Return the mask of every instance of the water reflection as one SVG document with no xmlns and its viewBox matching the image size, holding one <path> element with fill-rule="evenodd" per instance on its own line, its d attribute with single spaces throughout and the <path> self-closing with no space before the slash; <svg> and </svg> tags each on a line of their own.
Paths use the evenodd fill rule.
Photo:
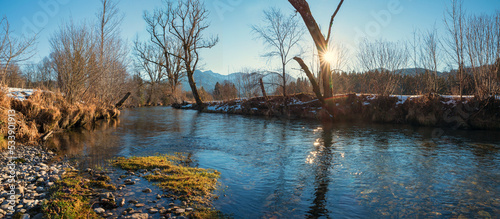
<svg viewBox="0 0 500 219">
<path fill-rule="evenodd" d="M 59 133 L 55 134 L 46 144 L 47 147 L 56 149 L 69 157 L 78 158 L 81 168 L 91 168 L 108 166 L 106 160 L 110 159 L 121 150 L 121 137 L 115 133 L 120 122 L 119 118 L 114 120 L 102 121 L 87 129 L 78 129 L 67 132 Z"/>
<path fill-rule="evenodd" d="M 327 205 L 327 199 L 326 195 L 329 189 L 330 179 L 330 168 L 332 168 L 333 158 L 332 154 L 333 140 L 333 129 L 330 127 L 326 127 L 328 128 L 322 130 L 322 141 L 315 145 L 316 150 L 314 150 L 316 167 L 314 169 L 314 174 L 315 178 L 314 185 L 315 189 L 314 196 L 311 207 L 309 207 L 308 216 L 310 218 L 318 218 L 322 216 L 327 216 L 325 217 L 330 218 L 326 207 Z"/>
<path fill-rule="evenodd" d="M 220 192 L 220 198 L 214 203 L 216 207 L 239 218 L 344 218 L 415 217 L 476 217 L 480 215 L 500 216 L 500 169 L 500 137 L 497 132 L 479 131 L 446 131 L 442 138 L 432 138 L 432 129 L 407 126 L 338 124 L 327 128 L 314 122 L 202 113 L 158 107 L 127 110 L 123 112 L 120 123 L 91 132 L 82 131 L 61 136 L 57 141 L 68 154 L 82 157 L 81 162 L 88 166 L 101 165 L 104 159 L 114 156 L 140 156 L 161 153 L 185 152 L 193 157 L 194 163 L 204 168 L 212 168 L 220 171 L 223 188 Z"/>
</svg>

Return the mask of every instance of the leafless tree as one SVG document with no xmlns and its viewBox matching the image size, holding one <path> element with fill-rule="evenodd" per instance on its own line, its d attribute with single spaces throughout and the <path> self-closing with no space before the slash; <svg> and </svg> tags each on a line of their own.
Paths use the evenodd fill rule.
<svg viewBox="0 0 500 219">
<path fill-rule="evenodd" d="M 210 25 L 208 21 L 207 21 L 209 13 L 205 8 L 204 4 L 198 0 L 179 0 L 176 7 L 170 7 L 169 14 L 171 19 L 169 32 L 173 35 L 173 37 L 181 42 L 182 56 L 178 56 L 182 61 L 185 70 L 187 74 L 189 84 L 191 88 L 194 97 L 199 108 L 203 108 L 204 106 L 203 102 L 199 95 L 193 75 L 198 65 L 200 59 L 199 52 L 202 49 L 206 49 L 211 48 L 218 43 L 218 37 L 207 39 L 202 35 Z"/>
<path fill-rule="evenodd" d="M 437 76 L 439 61 L 438 59 L 439 55 L 439 47 L 440 41 L 437 35 L 436 29 L 432 30 L 422 34 L 422 44 L 420 48 L 420 59 L 421 65 L 425 70 L 426 77 L 427 81 L 426 82 L 427 92 L 439 92 L 438 74 Z"/>
<path fill-rule="evenodd" d="M 265 44 L 271 47 L 271 51 L 265 54 L 264 57 L 272 58 L 273 57 L 279 57 L 280 59 L 282 70 L 282 90 L 283 96 L 287 96 L 286 88 L 287 80 L 286 69 L 286 65 L 292 60 L 291 53 L 296 47 L 298 47 L 303 35 L 304 30 L 300 25 L 295 14 L 292 14 L 288 16 L 284 14 L 278 8 L 272 8 L 268 10 L 264 10 L 264 19 L 265 25 L 258 26 L 256 25 L 252 26 L 252 30 L 258 37 L 258 38 L 263 40 Z"/>
<path fill-rule="evenodd" d="M 98 55 L 98 66 L 99 70 L 94 72 L 98 75 L 93 76 L 95 83 L 90 84 L 95 87 L 93 91 L 96 96 L 106 103 L 111 103 L 111 101 L 115 101 L 122 96 L 124 92 L 119 91 L 124 89 L 125 80 L 127 76 L 126 65 L 127 50 L 120 36 L 120 29 L 119 29 L 123 19 L 123 15 L 119 11 L 116 1 L 110 0 L 101 0 L 101 9 L 96 15 L 98 22 L 96 30 L 97 35 Z"/>
<path fill-rule="evenodd" d="M 322 58 L 328 51 L 328 42 L 330 42 L 332 26 L 333 26 L 334 19 L 339 11 L 344 1 L 345 0 L 341 0 L 331 18 L 326 37 L 323 35 L 310 10 L 310 8 L 306 0 L 288 0 L 291 4 L 302 17 L 308 30 L 314 41 L 320 57 L 320 65 L 321 67 L 320 72 L 322 80 L 323 86 L 324 96 L 318 96 L 319 99 L 323 102 L 324 99 L 329 98 L 333 96 L 333 90 L 331 86 L 331 72 L 330 65 L 327 61 Z M 298 57 L 294 58 L 306 73 L 312 84 L 314 89 L 316 94 L 318 95 L 317 88 L 314 87 L 318 87 L 315 80 L 310 80 L 315 77 L 310 73 L 309 69 L 305 69 L 306 66 L 302 60 Z"/>
<path fill-rule="evenodd" d="M 53 68 L 53 64 L 49 58 L 45 57 L 41 62 L 37 64 L 37 67 L 36 72 L 37 70 L 36 80 L 41 83 L 41 84 L 44 88 L 49 89 L 54 88 L 54 82 L 56 81 L 56 77 Z"/>
<path fill-rule="evenodd" d="M 466 80 L 465 67 L 465 52 L 466 48 L 465 35 L 465 12 L 463 9 L 463 0 L 452 0 L 452 4 L 451 8 L 448 8 L 444 20 L 447 30 L 449 36 L 445 42 L 448 47 L 449 55 L 452 61 L 458 69 L 457 74 L 460 98 L 462 98 L 464 85 Z"/>
<path fill-rule="evenodd" d="M 382 40 L 371 42 L 365 39 L 360 45 L 359 51 L 357 57 L 360 65 L 364 67 L 366 71 L 375 71 L 380 72 L 382 76 L 378 78 L 376 89 L 380 95 L 388 95 L 394 92 L 399 82 L 398 79 L 397 74 L 401 74 L 402 69 L 407 66 L 408 57 L 407 46 L 403 43 L 399 42 L 395 43 Z"/>
<path fill-rule="evenodd" d="M 89 96 L 88 90 L 92 87 L 91 84 L 95 79 L 97 62 L 97 58 L 95 45 L 93 42 L 94 35 L 89 26 L 83 23 L 79 25 L 74 24 L 72 21 L 61 26 L 59 31 L 57 32 L 51 37 L 50 42 L 52 50 L 51 57 L 54 69 L 57 75 L 58 86 L 65 95 L 66 99 L 71 102 L 77 101 Z"/>
<path fill-rule="evenodd" d="M 0 69 L 1 81 L 0 83 L 5 84 L 6 78 L 10 64 L 14 63 L 15 64 L 27 60 L 33 56 L 34 52 L 34 46 L 36 39 L 37 35 L 30 37 L 22 36 L 18 37 L 14 37 L 10 27 L 9 20 L 5 17 L 0 18 Z"/>
<path fill-rule="evenodd" d="M 170 31 L 172 19 L 169 9 L 173 7 L 172 2 L 166 2 L 167 9 L 156 9 L 152 14 L 145 12 L 143 17 L 147 25 L 147 30 L 150 35 L 150 43 L 153 48 L 161 52 L 162 56 L 157 58 L 162 58 L 157 60 L 147 58 L 144 53 L 136 48 L 138 55 L 144 60 L 162 66 L 166 75 L 165 75 L 168 80 L 168 84 L 170 89 L 170 94 L 175 99 L 176 90 L 180 84 L 181 80 L 185 75 L 185 72 L 182 63 L 181 58 L 183 55 L 183 50 L 180 41 L 173 36 Z"/>
<path fill-rule="evenodd" d="M 467 45 L 467 54 L 473 75 L 475 88 L 476 88 L 476 96 L 483 99 L 489 97 L 490 94 L 498 93 L 499 89 L 498 79 L 496 72 L 491 68 L 495 63 L 498 56 L 498 36 L 497 32 L 499 27 L 497 25 L 496 17 L 492 16 L 482 15 L 480 16 L 471 16 L 467 19 L 467 23 L 465 32 Z"/>
<path fill-rule="evenodd" d="M 149 85 L 148 97 L 146 103 L 149 104 L 153 101 L 156 101 L 157 91 L 158 86 L 166 79 L 167 75 L 164 62 L 166 61 L 163 52 L 154 45 L 146 43 L 140 43 L 137 38 L 134 44 L 134 50 L 136 54 L 137 59 L 136 63 L 138 68 L 140 69 L 139 72 L 144 73 L 149 80 L 145 80 Z"/>
<path fill-rule="evenodd" d="M 256 96 L 258 96 L 260 92 L 259 87 L 259 79 L 263 77 L 264 76 L 257 71 L 258 70 L 247 68 L 245 68 L 241 70 L 240 74 L 236 75 L 235 81 L 236 83 L 235 84 L 239 93 L 239 97 L 243 97 L 248 98 Z"/>
</svg>

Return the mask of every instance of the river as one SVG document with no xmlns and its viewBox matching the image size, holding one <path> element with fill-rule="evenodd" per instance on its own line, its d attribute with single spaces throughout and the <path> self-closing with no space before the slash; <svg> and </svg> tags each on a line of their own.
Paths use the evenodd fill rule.
<svg viewBox="0 0 500 219">
<path fill-rule="evenodd" d="M 65 154 L 78 158 L 82 168 L 106 165 L 106 160 L 115 156 L 141 156 L 179 152 L 189 153 L 198 167 L 215 169 L 221 172 L 221 187 L 216 193 L 221 197 L 214 201 L 214 207 L 237 218 L 368 218 L 399 217 L 499 217 L 500 209 L 500 131 L 458 131 L 395 125 L 336 124 L 326 127 L 315 121 L 297 120 L 204 113 L 188 110 L 178 110 L 168 107 L 125 109 L 118 121 L 105 123 L 95 130 L 89 131 L 81 130 L 56 136 L 50 144 L 57 144 Z M 438 137 L 434 133 L 444 133 Z"/>
</svg>

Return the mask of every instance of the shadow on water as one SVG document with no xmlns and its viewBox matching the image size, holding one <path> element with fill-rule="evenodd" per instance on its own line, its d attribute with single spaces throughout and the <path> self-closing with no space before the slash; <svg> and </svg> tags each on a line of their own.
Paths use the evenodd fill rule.
<svg viewBox="0 0 500 219">
<path fill-rule="evenodd" d="M 500 135 L 493 131 L 460 131 L 446 130 L 441 138 L 432 138 L 433 129 L 408 126 L 351 124 L 337 124 L 327 127 L 313 121 L 291 120 L 233 115 L 211 114 L 160 107 L 124 110 L 119 121 L 103 125 L 92 131 L 81 130 L 59 135 L 51 140 L 67 154 L 76 157 L 84 167 L 105 166 L 105 160 L 117 156 L 139 156 L 183 152 L 192 157 L 193 164 L 203 168 L 212 168 L 221 172 L 222 189 L 218 191 L 219 198 L 213 204 L 225 213 L 234 215 L 239 218 L 331 218 L 432 217 L 494 217 L 500 215 Z"/>
</svg>

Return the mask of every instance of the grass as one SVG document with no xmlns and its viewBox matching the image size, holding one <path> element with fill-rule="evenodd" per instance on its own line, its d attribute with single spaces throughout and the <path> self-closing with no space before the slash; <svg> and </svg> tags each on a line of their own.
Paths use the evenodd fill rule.
<svg viewBox="0 0 500 219">
<path fill-rule="evenodd" d="M 197 210 L 190 213 L 183 213 L 193 218 L 228 218 L 221 212 L 210 208 L 210 202 L 215 196 L 211 193 L 217 188 L 217 180 L 220 176 L 219 172 L 215 170 L 190 167 L 186 164 L 190 161 L 185 155 L 178 153 L 174 155 L 162 155 L 143 157 L 135 157 L 127 158 L 119 157 L 112 161 L 112 164 L 125 170 L 129 170 L 133 171 L 144 170 L 155 171 L 151 174 L 143 176 L 147 180 L 152 182 L 164 190 L 169 192 L 177 199 L 193 201 Z"/>
<path fill-rule="evenodd" d="M 108 104 L 104 104 L 94 101 L 87 102 L 84 104 L 77 102 L 72 104 L 66 100 L 61 93 L 55 92 L 46 92 L 36 91 L 24 101 L 9 98 L 5 92 L 0 91 L 0 133 L 7 137 L 7 128 L 8 110 L 12 109 L 16 111 L 16 118 L 18 128 L 16 132 L 17 135 L 16 142 L 32 145 L 39 145 L 42 135 L 51 131 L 55 131 L 69 129 L 76 127 L 86 127 L 101 119 L 109 119 L 118 117 L 120 112 L 112 106 Z M 4 149 L 6 144 L 0 141 L 0 149 Z"/>
<path fill-rule="evenodd" d="M 91 189 L 91 185 L 87 182 L 76 172 L 68 172 L 62 179 L 56 182 L 54 186 L 51 187 L 50 191 L 51 197 L 43 204 L 42 208 L 45 218 L 58 219 L 75 218 L 73 219 L 96 218 L 101 218 L 92 210 L 88 197 L 92 194 Z"/>
<path fill-rule="evenodd" d="M 141 170 L 158 170 L 151 174 L 143 176 L 146 179 L 154 183 L 164 190 L 172 192 L 176 197 L 182 200 L 188 200 L 197 202 L 203 204 L 207 203 L 213 196 L 212 191 L 216 189 L 218 179 L 220 175 L 219 171 L 214 170 L 191 167 L 182 164 L 188 159 L 183 154 L 178 154 L 174 155 L 163 155 L 144 157 L 136 157 L 126 158 L 120 157 L 115 159 L 112 164 L 125 170 L 130 170 L 134 171 Z"/>
</svg>

